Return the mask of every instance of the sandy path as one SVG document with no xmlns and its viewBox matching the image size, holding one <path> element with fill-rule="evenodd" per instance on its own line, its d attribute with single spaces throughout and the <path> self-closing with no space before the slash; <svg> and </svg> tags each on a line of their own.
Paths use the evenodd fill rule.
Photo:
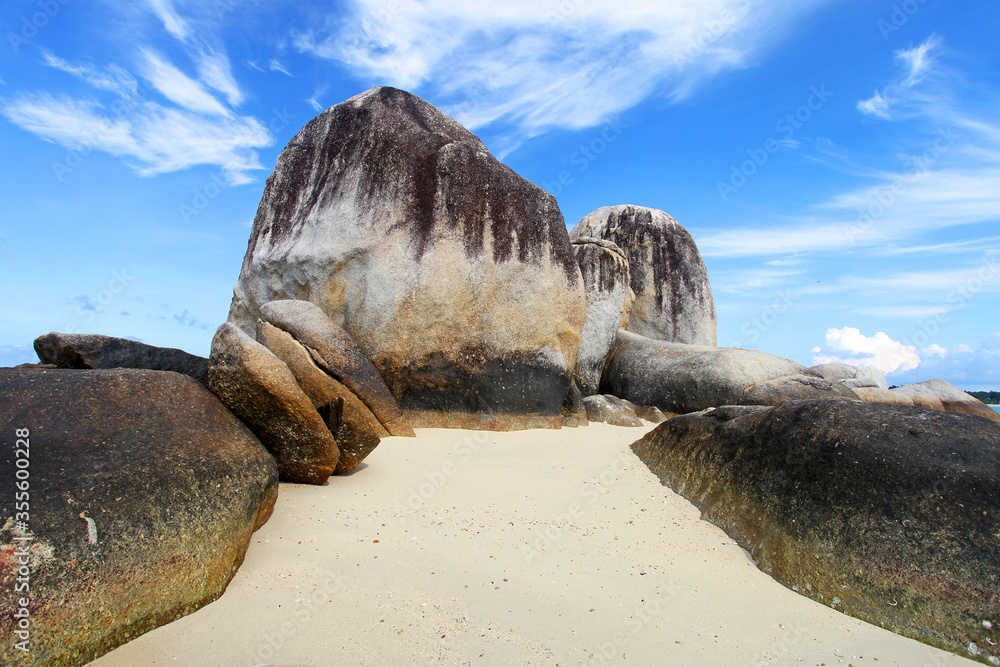
<svg viewBox="0 0 1000 667">
<path fill-rule="evenodd" d="M 359 470 L 324 487 L 283 484 L 274 516 L 255 536 L 243 566 L 221 599 L 189 616 L 147 634 L 92 663 L 95 667 L 285 665 L 605 665 L 894 665 L 939 667 L 977 664 L 857 621 L 787 590 L 756 569 L 744 551 L 716 527 L 700 520 L 697 509 L 662 485 L 627 448 L 646 431 L 594 424 L 582 429 L 504 433 L 420 429 L 417 439 L 387 438 Z"/>
</svg>

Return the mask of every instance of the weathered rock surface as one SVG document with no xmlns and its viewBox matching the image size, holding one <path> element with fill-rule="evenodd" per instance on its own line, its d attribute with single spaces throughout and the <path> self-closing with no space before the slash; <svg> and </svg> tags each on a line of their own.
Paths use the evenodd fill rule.
<svg viewBox="0 0 1000 667">
<path fill-rule="evenodd" d="M 633 404 L 636 415 L 643 420 L 656 424 L 661 423 L 674 415 L 668 415 L 664 413 L 658 408 L 654 406 L 642 406 Z"/>
<path fill-rule="evenodd" d="M 266 322 L 259 322 L 258 340 L 289 367 L 303 391 L 311 400 L 337 441 L 340 454 L 335 471 L 336 474 L 345 474 L 354 470 L 388 433 L 368 407 L 352 392 L 317 366 L 308 350 L 300 344 L 288 333 Z"/>
<path fill-rule="evenodd" d="M 251 333 L 264 303 L 285 299 L 310 300 L 349 334 L 374 364 L 413 426 L 473 426 L 481 428 L 559 427 L 564 396 L 574 372 L 585 315 L 585 296 L 562 216 L 554 198 L 498 162 L 474 135 L 421 99 L 393 88 L 376 88 L 329 109 L 310 121 L 285 147 L 269 180 L 254 224 L 229 319 Z"/>
<path fill-rule="evenodd" d="M 981 661 L 996 656 L 997 631 L 982 624 L 1000 616 L 1000 426 L 980 417 L 858 401 L 792 401 L 777 407 L 726 407 L 670 419 L 631 447 L 661 480 L 700 508 L 704 518 L 721 527 L 752 555 L 759 567 L 793 590 L 863 620 L 969 657 L 968 646 L 977 645 Z"/>
<path fill-rule="evenodd" d="M 302 390 L 288 366 L 262 345 L 231 323 L 224 323 L 218 330 L 213 340 L 209 371 L 210 388 L 233 413 L 245 422 L 277 460 L 282 479 L 297 483 L 323 484 L 334 471 L 339 460 L 339 450 L 333 435 L 309 398 Z"/>
<path fill-rule="evenodd" d="M 616 206 L 600 208 L 582 219 L 571 232 L 571 238 L 594 237 L 614 243 L 625 252 L 629 264 L 631 286 L 636 298 L 629 315 L 628 330 L 649 338 L 671 342 L 712 346 L 716 346 L 716 312 L 706 269 L 692 237 L 678 222 L 663 211 L 639 206 Z"/>
<path fill-rule="evenodd" d="M 598 393 L 602 371 L 618 329 L 627 327 L 629 312 L 635 297 L 630 286 L 629 265 L 624 252 L 611 242 L 589 237 L 581 237 L 573 241 L 573 251 L 581 271 L 586 297 L 586 318 L 582 334 L 582 341 L 577 360 L 577 372 L 580 379 L 580 391 L 586 396 Z"/>
<path fill-rule="evenodd" d="M 679 344 L 652 340 L 627 331 L 620 330 L 608 359 L 602 379 L 601 390 L 640 405 L 656 406 L 667 412 L 681 414 L 724 405 L 773 404 L 789 399 L 827 397 L 857 398 L 853 391 L 841 385 L 805 374 L 806 368 L 795 362 L 758 351 Z"/>
<path fill-rule="evenodd" d="M 250 431 L 195 379 L 175 373 L 144 370 L 57 370 L 37 368 L 0 369 L 0 468 L 0 513 L 6 522 L 0 529 L 0 625 L 0 663 L 7 665 L 82 665 L 149 630 L 185 615 L 220 597 L 242 561 L 253 531 L 268 519 L 278 494 L 277 464 Z M 14 647 L 20 598 L 30 598 L 30 656 Z M 27 552 L 30 594 L 14 591 L 24 547 Z M 14 495 L 31 506 L 27 517 L 16 515 Z M 15 522 L 25 519 L 34 541 L 18 541 L 24 535 Z M 27 470 L 21 487 L 14 471 Z"/>
<path fill-rule="evenodd" d="M 87 369 L 132 368 L 176 372 L 193 377 L 207 388 L 208 382 L 207 375 L 208 359 L 187 353 L 179 349 L 158 347 L 131 340 L 100 335 L 68 334 L 53 332 L 36 338 L 34 348 L 42 364 L 52 364 L 62 368 Z"/>
<path fill-rule="evenodd" d="M 875 388 L 888 390 L 888 384 L 885 374 L 876 368 L 869 366 L 861 368 L 846 364 L 821 364 L 807 369 L 806 374 L 815 375 L 832 382 L 840 382 L 851 389 L 864 388 Z"/>
<path fill-rule="evenodd" d="M 946 381 L 935 379 L 916 384 L 906 385 L 890 390 L 891 393 L 909 400 L 915 405 L 934 404 L 940 403 L 940 408 L 947 412 L 977 415 L 1000 423 L 1000 415 L 980 400 L 961 390 Z"/>
<path fill-rule="evenodd" d="M 576 381 L 574 379 L 571 383 L 562 407 L 562 427 L 581 427 L 588 425 L 587 411 L 582 401 L 583 397 Z"/>
<path fill-rule="evenodd" d="M 264 305 L 261 309 L 261 319 L 290 334 L 308 350 L 314 361 L 327 373 L 342 383 L 364 402 L 390 434 L 413 437 L 414 433 L 405 420 L 398 404 L 376 368 L 347 332 L 332 322 L 314 303 L 297 300 L 278 300 Z"/>
<path fill-rule="evenodd" d="M 922 383 L 897 387 L 890 390 L 874 387 L 863 387 L 852 389 L 860 398 L 867 401 L 903 405 L 909 405 L 948 412 L 977 415 L 1000 423 L 1000 415 L 983 402 L 943 380 L 930 380 Z"/>
<path fill-rule="evenodd" d="M 644 426 L 636 413 L 635 406 L 629 402 L 615 396 L 601 394 L 584 397 L 582 402 L 586 408 L 587 419 L 592 422 L 600 422 L 615 426 L 638 427 Z"/>
</svg>

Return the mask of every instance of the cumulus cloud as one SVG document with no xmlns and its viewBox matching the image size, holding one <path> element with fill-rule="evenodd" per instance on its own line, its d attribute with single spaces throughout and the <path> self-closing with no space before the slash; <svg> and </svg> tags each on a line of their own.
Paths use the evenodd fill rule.
<svg viewBox="0 0 1000 667">
<path fill-rule="evenodd" d="M 844 363 L 860 367 L 872 366 L 886 373 L 901 372 L 917 368 L 921 362 L 921 358 L 914 346 L 909 346 L 893 339 L 883 332 L 877 332 L 873 337 L 867 337 L 857 328 L 845 327 L 841 329 L 831 328 L 826 331 L 826 348 L 815 347 L 813 364 L 834 363 Z"/>
<path fill-rule="evenodd" d="M 802 12 L 820 4 L 823 0 L 780 3 L 775 0 L 753 3 L 742 0 L 639 0 L 627 3 L 590 0 L 510 0 L 499 5 L 450 0 L 387 4 L 382 0 L 353 0 L 351 20 L 330 20 L 327 25 L 299 33 L 293 43 L 299 51 L 343 63 L 364 78 L 412 90 L 431 98 L 473 130 L 500 121 L 529 137 L 552 127 L 576 129 L 597 125 L 655 93 L 664 92 L 678 99 L 689 94 L 698 82 L 722 70 L 743 67 L 751 55 Z"/>
<path fill-rule="evenodd" d="M 937 357 L 944 358 L 949 354 L 947 349 L 935 343 L 927 346 L 921 349 L 921 353 L 926 357 Z"/>
<path fill-rule="evenodd" d="M 975 348 L 966 344 L 955 345 L 946 353 L 925 358 L 918 367 L 893 376 L 893 382 L 898 384 L 919 382 L 931 379 L 943 379 L 961 388 L 970 389 L 1000 386 L 1000 333 L 995 333 Z"/>
</svg>

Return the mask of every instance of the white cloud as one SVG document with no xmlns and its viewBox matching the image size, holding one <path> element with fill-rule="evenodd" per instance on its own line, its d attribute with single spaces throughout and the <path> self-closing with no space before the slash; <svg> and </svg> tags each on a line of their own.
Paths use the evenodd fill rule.
<svg viewBox="0 0 1000 667">
<path fill-rule="evenodd" d="M 227 101 L 230 106 L 237 106 L 243 102 L 243 95 L 232 74 L 228 58 L 224 52 L 214 51 L 203 51 L 197 54 L 197 64 L 200 77 L 207 85 L 226 96 Z"/>
<path fill-rule="evenodd" d="M 166 97 L 174 103 L 193 111 L 226 116 L 232 115 L 230 111 L 214 97 L 206 91 L 202 84 L 190 78 L 173 65 L 151 50 L 143 50 L 145 61 L 145 77 Z"/>
<path fill-rule="evenodd" d="M 882 331 L 871 337 L 864 336 L 859 329 L 848 327 L 840 329 L 831 328 L 826 331 L 826 349 L 818 347 L 814 349 L 814 364 L 831 363 L 844 363 L 860 367 L 872 366 L 886 373 L 901 372 L 917 368 L 922 360 L 915 347 L 905 345 L 901 342 L 892 339 Z"/>
<path fill-rule="evenodd" d="M 896 121 L 908 121 L 912 131 L 905 147 L 900 146 L 898 166 L 885 169 L 857 168 L 859 158 L 848 155 L 827 155 L 837 160 L 840 169 L 861 179 L 862 186 L 831 196 L 783 223 L 755 228 L 732 228 L 710 234 L 699 240 L 699 246 L 707 256 L 770 256 L 798 252 L 851 252 L 862 249 L 881 254 L 893 254 L 896 243 L 914 246 L 898 252 L 950 253 L 970 242 L 913 245 L 919 236 L 964 225 L 996 224 L 1000 219 L 1000 125 L 994 119 L 1000 116 L 1000 96 L 975 88 L 963 89 L 963 77 L 953 73 L 941 64 L 942 40 L 934 35 L 919 46 L 896 54 L 901 66 L 900 76 L 858 107 L 865 113 Z M 967 96 L 977 101 L 966 109 L 958 102 Z"/>
<path fill-rule="evenodd" d="M 269 67 L 270 71 L 276 71 L 284 74 L 290 77 L 292 76 L 290 73 L 280 61 L 276 59 L 271 59 L 269 62 Z"/>
<path fill-rule="evenodd" d="M 499 121 L 514 128 L 516 136 L 532 136 L 552 127 L 577 129 L 597 125 L 655 93 L 664 92 L 676 98 L 689 94 L 697 82 L 722 70 L 745 66 L 750 55 L 776 38 L 791 19 L 825 0 L 782 3 L 772 0 L 751 4 L 743 0 L 640 0 L 624 3 L 595 0 L 509 0 L 503 4 L 440 0 L 387 4 L 382 0 L 353 0 L 353 19 L 329 22 L 325 27 L 297 34 L 293 45 L 302 52 L 341 62 L 368 80 L 413 90 L 435 101 L 473 130 Z"/>
<path fill-rule="evenodd" d="M 138 85 L 136 79 L 126 69 L 112 63 L 103 71 L 88 63 L 71 63 L 54 55 L 48 51 L 43 51 L 43 60 L 46 65 L 70 74 L 98 89 L 114 93 L 123 97 L 130 97 L 136 95 Z"/>
<path fill-rule="evenodd" d="M 944 358 L 948 356 L 948 351 L 949 350 L 935 343 L 927 346 L 921 349 L 921 353 L 926 357 L 937 357 Z"/>
<path fill-rule="evenodd" d="M 901 369 L 899 373 L 893 377 L 893 382 L 898 384 L 918 382 L 934 378 L 943 379 L 961 388 L 970 389 L 977 387 L 1000 387 L 1000 333 L 995 333 L 984 341 L 976 348 L 964 344 L 953 346 L 949 354 L 939 354 L 926 358 L 917 368 L 905 371 Z"/>
<path fill-rule="evenodd" d="M 879 307 L 861 308 L 854 311 L 859 314 L 888 318 L 914 319 L 919 320 L 931 318 L 956 310 L 957 306 L 939 305 L 906 305 L 904 306 L 885 306 Z"/>
<path fill-rule="evenodd" d="M 858 109 L 864 113 L 870 115 L 874 115 L 884 119 L 890 119 L 889 112 L 890 102 L 884 98 L 880 92 L 876 91 L 873 97 L 866 100 L 858 101 Z"/>
<path fill-rule="evenodd" d="M 147 0 L 152 10 L 163 23 L 166 30 L 179 40 L 186 40 L 189 34 L 189 29 L 187 23 L 182 19 L 173 6 L 171 0 Z"/>
<path fill-rule="evenodd" d="M 269 145 L 272 140 L 267 130 L 252 117 L 232 118 L 198 114 L 186 109 L 168 108 L 154 102 L 143 102 L 132 105 L 118 116 L 95 101 L 39 94 L 22 96 L 6 102 L 0 110 L 10 121 L 46 139 L 60 143 L 70 149 L 95 149 L 139 161 L 134 166 L 141 175 L 151 175 L 201 165 L 219 165 L 233 184 L 251 181 L 249 172 L 263 168 L 254 149 Z"/>
<path fill-rule="evenodd" d="M 913 89 L 917 84 L 921 83 L 937 62 L 935 53 L 942 45 L 942 40 L 937 35 L 932 35 L 919 46 L 896 52 L 896 58 L 906 70 L 903 77 L 886 85 L 882 91 L 876 91 L 873 97 L 859 102 L 857 106 L 862 113 L 875 116 L 887 120 L 891 117 L 890 110 L 898 104 L 907 102 L 909 97 L 914 95 Z"/>
</svg>

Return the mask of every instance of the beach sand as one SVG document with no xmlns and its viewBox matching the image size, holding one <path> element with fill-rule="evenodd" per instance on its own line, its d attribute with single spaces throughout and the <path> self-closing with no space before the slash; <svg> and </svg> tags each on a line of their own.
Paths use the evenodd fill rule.
<svg viewBox="0 0 1000 667">
<path fill-rule="evenodd" d="M 272 519 L 254 535 L 246 560 L 222 598 L 195 613 L 153 631 L 91 663 L 96 667 L 284 665 L 320 667 L 334 665 L 856 665 L 954 666 L 978 664 L 856 620 L 790 591 L 760 572 L 723 531 L 700 519 L 695 507 L 662 485 L 628 449 L 648 430 L 593 424 L 585 428 L 501 433 L 419 428 L 417 438 L 386 438 L 359 469 L 322 487 L 283 484 Z"/>
</svg>

